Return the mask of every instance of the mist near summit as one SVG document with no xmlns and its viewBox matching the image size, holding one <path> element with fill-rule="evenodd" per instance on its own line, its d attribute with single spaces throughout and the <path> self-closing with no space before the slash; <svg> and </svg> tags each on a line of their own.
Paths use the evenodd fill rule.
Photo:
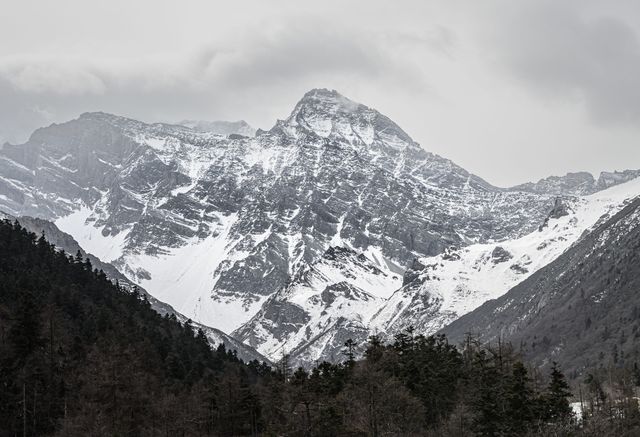
<svg viewBox="0 0 640 437">
<path fill-rule="evenodd" d="M 625 170 L 640 164 L 640 95 L 639 7 L 635 2 L 541 1 L 513 2 L 494 0 L 479 5 L 468 2 L 404 1 L 401 7 L 384 1 L 323 2 L 310 8 L 302 2 L 280 0 L 274 3 L 248 1 L 240 3 L 195 1 L 186 6 L 177 2 L 117 1 L 97 6 L 78 0 L 52 2 L 28 1 L 4 5 L 6 23 L 0 29 L 0 142 L 22 143 L 39 127 L 72 119 L 84 112 L 102 111 L 150 122 L 177 122 L 183 120 L 244 120 L 256 128 L 268 129 L 292 107 L 301 95 L 313 88 L 333 88 L 390 116 L 427 150 L 449 158 L 498 186 L 510 186 L 568 172 Z"/>
</svg>

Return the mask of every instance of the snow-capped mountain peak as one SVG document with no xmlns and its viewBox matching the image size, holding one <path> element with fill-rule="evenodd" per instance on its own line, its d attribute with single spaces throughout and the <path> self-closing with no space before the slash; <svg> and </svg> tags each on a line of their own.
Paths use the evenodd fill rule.
<svg viewBox="0 0 640 437">
<path fill-rule="evenodd" d="M 374 109 L 353 101 L 334 90 L 320 89 L 313 89 L 305 94 L 301 100 L 297 103 L 292 112 L 286 119 L 278 122 L 272 131 L 276 132 L 282 130 L 291 135 L 296 136 L 313 134 L 323 138 L 341 139 L 353 144 L 370 145 L 375 141 L 383 142 L 388 146 L 399 148 L 411 147 L 419 148 L 418 144 L 413 141 L 410 136 L 392 121 Z"/>
<path fill-rule="evenodd" d="M 0 152 L 0 208 L 14 215 L 32 215 L 52 220 L 84 247 L 110 262 L 156 297 L 197 322 L 230 331 L 262 352 L 273 355 L 283 347 L 298 351 L 300 361 L 328 358 L 349 337 L 363 339 L 371 332 L 375 315 L 390 300 L 411 292 L 409 276 L 421 276 L 416 259 L 427 266 L 433 257 L 463 256 L 465 250 L 485 245 L 492 260 L 505 257 L 495 246 L 514 254 L 507 243 L 538 232 L 547 233 L 553 224 L 537 231 L 554 207 L 558 193 L 540 189 L 499 189 L 446 159 L 424 150 L 389 118 L 332 90 L 312 90 L 301 99 L 289 117 L 255 137 L 223 135 L 176 125 L 146 123 L 102 113 L 86 113 L 78 119 L 37 130 L 26 144 L 6 146 Z M 626 176 L 607 178 L 613 184 L 623 181 Z"/>
</svg>

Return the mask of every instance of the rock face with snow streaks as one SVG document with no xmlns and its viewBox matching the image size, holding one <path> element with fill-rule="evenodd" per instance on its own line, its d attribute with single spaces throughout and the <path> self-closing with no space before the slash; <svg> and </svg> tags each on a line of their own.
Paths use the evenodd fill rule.
<svg viewBox="0 0 640 437">
<path fill-rule="evenodd" d="M 632 199 L 640 194 L 640 177 L 588 196 L 568 197 L 561 202 L 557 202 L 543 222 L 544 226 L 521 237 L 504 240 L 497 244 L 492 242 L 471 244 L 457 249 L 453 247 L 436 256 L 420 258 L 417 263 L 421 268 L 410 270 L 411 280 L 405 282 L 384 304 L 369 324 L 370 329 L 384 333 L 389 332 L 394 333 L 413 325 L 420 332 L 435 332 L 489 300 L 497 298 L 564 253 L 585 234 L 622 209 Z M 560 203 L 564 205 L 562 214 L 554 214 Z"/>
<path fill-rule="evenodd" d="M 379 329 L 390 333 L 409 323 L 433 330 L 461 311 L 437 306 L 446 300 L 441 291 L 425 290 L 425 279 L 440 276 L 438 265 L 464 261 L 467 248 L 485 244 L 492 252 L 498 244 L 514 255 L 514 259 L 494 266 L 507 269 L 511 281 L 536 267 L 501 242 L 515 241 L 537 231 L 552 210 L 557 197 L 580 199 L 582 180 L 556 183 L 548 190 L 542 184 L 510 189 L 497 188 L 444 158 L 424 150 L 395 123 L 377 111 L 325 89 L 308 91 L 287 118 L 253 137 L 202 132 L 185 126 L 146 123 L 102 113 L 83 114 L 79 119 L 40 129 L 24 145 L 4 147 L 0 152 L 0 208 L 16 215 L 31 215 L 53 220 L 60 228 L 74 236 L 86 250 L 111 263 L 158 298 L 194 320 L 229 332 L 275 360 L 284 350 L 299 357 L 300 362 L 335 357 L 347 337 L 362 339 Z M 603 188 L 632 178 L 632 173 L 601 177 Z M 455 299 L 477 292 L 475 287 L 461 288 Z M 493 294 L 481 291 L 477 300 Z"/>
<path fill-rule="evenodd" d="M 527 360 L 538 366 L 550 365 L 553 361 L 561 362 L 568 373 L 578 375 L 589 369 L 609 365 L 612 361 L 619 366 L 630 365 L 635 359 L 640 342 L 640 337 L 631 334 L 637 330 L 640 278 L 640 196 L 626 202 L 625 207 L 613 216 L 603 220 L 589 233 L 583 236 L 569 249 L 550 263 L 497 299 L 488 302 L 444 328 L 444 332 L 455 341 L 462 340 L 469 332 L 483 342 L 496 342 L 501 339 L 506 339 L 519 346 L 519 350 Z M 640 184 L 636 183 L 634 189 L 638 189 Z"/>
</svg>

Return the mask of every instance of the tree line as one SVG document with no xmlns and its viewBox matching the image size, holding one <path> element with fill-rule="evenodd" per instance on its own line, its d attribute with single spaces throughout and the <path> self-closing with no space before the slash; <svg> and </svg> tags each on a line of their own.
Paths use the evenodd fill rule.
<svg viewBox="0 0 640 437">
<path fill-rule="evenodd" d="M 435 436 L 580 435 L 607 427 L 625 433 L 636 429 L 631 394 L 624 406 L 605 393 L 598 373 L 592 375 L 591 389 L 585 391 L 584 413 L 579 421 L 570 407 L 571 389 L 557 364 L 544 374 L 528 367 L 509 345 L 481 346 L 470 338 L 459 347 L 449 344 L 444 336 L 423 336 L 410 329 L 396 336 L 389 345 L 373 335 L 365 346 L 346 342 L 343 363 L 320 363 L 310 369 L 290 369 L 286 359 L 274 367 L 255 361 L 246 363 L 222 346 L 212 349 L 203 333 L 171 316 L 160 316 L 141 293 L 113 284 L 80 255 L 70 256 L 17 224 L 5 221 L 0 222 L 0 436 L 349 436 Z M 631 393 L 640 380 L 640 371 L 630 374 Z M 363 357 L 356 359 L 354 350 L 365 348 Z"/>
</svg>

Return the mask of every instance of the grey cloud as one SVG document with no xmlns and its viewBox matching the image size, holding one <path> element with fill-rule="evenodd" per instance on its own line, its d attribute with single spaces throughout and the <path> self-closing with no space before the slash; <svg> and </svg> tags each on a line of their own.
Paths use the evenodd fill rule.
<svg viewBox="0 0 640 437">
<path fill-rule="evenodd" d="M 458 43 L 458 37 L 455 31 L 447 26 L 439 25 L 435 26 L 427 27 L 419 32 L 396 31 L 383 34 L 390 43 L 395 45 L 404 44 L 425 48 L 432 52 L 441 54 L 451 58 L 453 55 Z"/>
<path fill-rule="evenodd" d="M 640 42 L 635 29 L 620 17 L 615 17 L 592 11 L 584 6 L 588 3 L 574 2 L 548 2 L 535 2 L 504 16 L 508 22 L 501 22 L 502 28 L 496 46 L 507 66 L 516 76 L 532 86 L 534 92 L 555 98 L 568 99 L 582 103 L 593 120 L 599 123 L 619 122 L 637 125 L 640 120 Z"/>
<path fill-rule="evenodd" d="M 266 1 L 226 2 L 198 1 L 187 7 L 174 0 L 159 6 L 152 0 L 140 0 L 135 7 L 124 1 L 102 2 L 99 9 L 83 0 L 68 0 L 38 5 L 40 13 L 35 15 L 29 2 L 15 2 L 7 10 L 6 26 L 0 26 L 0 141 L 21 142 L 37 127 L 70 119 L 86 111 L 107 111 L 147 121 L 173 121 L 185 119 L 244 119 L 256 127 L 269 128 L 276 119 L 286 116 L 301 95 L 313 87 L 333 88 L 390 116 L 427 149 L 445 156 L 497 184 L 511 185 L 565 171 L 615 169 L 639 166 L 640 73 L 638 59 L 640 3 L 635 0 L 489 0 L 481 2 L 408 0 L 401 5 L 383 0 L 325 1 L 310 7 L 299 1 Z"/>
<path fill-rule="evenodd" d="M 28 93 L 69 95 L 92 94 L 101 94 L 105 92 L 105 85 L 103 80 L 86 66 L 79 63 L 66 63 L 55 60 L 45 59 L 14 59 L 5 60 L 0 66 L 0 77 L 2 77 L 17 90 Z"/>
<path fill-rule="evenodd" d="M 288 81 L 329 72 L 339 71 L 343 73 L 356 72 L 363 75 L 375 74 L 385 67 L 384 56 L 374 44 L 362 44 L 358 37 L 321 24 L 301 27 L 294 24 L 290 27 L 278 29 L 275 33 L 264 38 L 253 40 L 243 43 L 244 50 L 238 50 L 231 52 L 216 52 L 207 64 L 205 72 L 210 74 L 212 78 L 224 81 L 232 81 L 242 86 L 253 86 L 264 81 Z"/>
<path fill-rule="evenodd" d="M 29 57 L 0 60 L 0 140 L 21 141 L 34 129 L 48 122 L 66 120 L 86 111 L 101 110 L 154 121 L 159 120 L 169 121 L 193 117 L 250 117 L 252 113 L 240 114 L 240 109 L 256 104 L 248 101 L 257 92 L 277 89 L 284 98 L 295 92 L 301 93 L 314 86 L 323 86 L 330 80 L 365 79 L 383 82 L 392 87 L 419 88 L 423 79 L 407 61 L 395 59 L 383 40 L 355 34 L 318 20 L 282 27 L 269 27 L 251 32 L 243 37 L 207 46 L 189 55 L 177 57 L 109 61 L 105 60 L 59 59 Z"/>
</svg>

